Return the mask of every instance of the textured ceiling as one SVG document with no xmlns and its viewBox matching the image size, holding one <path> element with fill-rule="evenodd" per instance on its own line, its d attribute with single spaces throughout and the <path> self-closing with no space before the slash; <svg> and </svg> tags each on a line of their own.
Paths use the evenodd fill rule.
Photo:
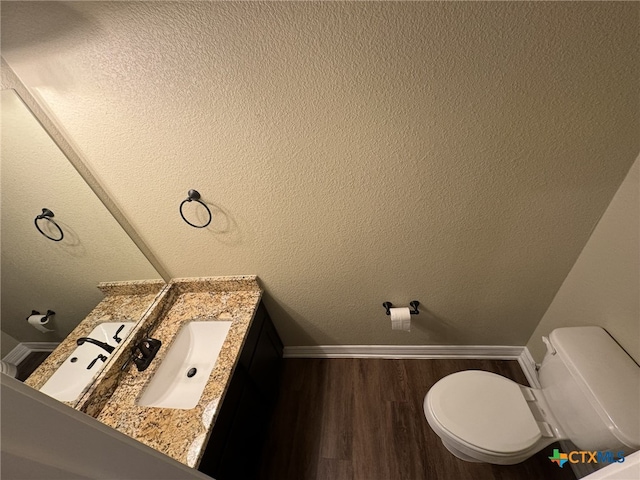
<svg viewBox="0 0 640 480">
<path fill-rule="evenodd" d="M 101 183 L 172 277 L 257 273 L 267 292 L 268 307 L 286 344 L 522 344 L 526 343 L 639 151 L 638 3 L 539 3 L 501 2 L 403 3 L 172 3 L 86 2 L 72 3 L 9 2 L 2 5 L 2 55 L 65 129 Z M 196 231 L 181 220 L 176 209 L 190 187 L 200 191 L 215 213 L 209 228 Z M 414 319 L 412 333 L 392 331 L 380 303 L 387 300 L 403 306 L 415 298 L 429 311 Z"/>
</svg>

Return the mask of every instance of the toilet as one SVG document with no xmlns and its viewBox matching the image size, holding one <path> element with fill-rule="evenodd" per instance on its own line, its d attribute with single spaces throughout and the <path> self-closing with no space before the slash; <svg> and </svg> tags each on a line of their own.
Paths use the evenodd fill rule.
<svg viewBox="0 0 640 480">
<path fill-rule="evenodd" d="M 541 388 L 529 388 L 497 374 L 476 370 L 457 372 L 441 379 L 425 394 L 424 413 L 429 424 L 451 453 L 462 460 L 505 465 L 520 463 L 547 446 L 560 440 L 570 440 L 582 451 L 611 451 L 618 457 L 640 449 L 640 368 L 603 328 L 590 326 L 560 328 L 551 332 L 549 339 L 542 337 L 548 348 L 538 374 Z"/>
</svg>

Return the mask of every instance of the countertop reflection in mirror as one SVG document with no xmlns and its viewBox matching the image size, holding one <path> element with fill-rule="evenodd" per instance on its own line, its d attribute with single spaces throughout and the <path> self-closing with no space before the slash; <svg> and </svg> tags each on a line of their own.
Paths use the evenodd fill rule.
<svg viewBox="0 0 640 480">
<path fill-rule="evenodd" d="M 96 286 L 101 282 L 156 279 L 161 277 L 78 173 L 14 90 L 2 90 L 1 95 L 2 118 L 1 129 L 1 306 L 2 331 L 22 342 L 55 342 L 64 339 L 86 315 L 104 298 Z M 64 231 L 64 240 L 52 242 L 38 232 L 34 225 L 34 218 L 46 207 L 55 213 L 55 220 Z M 52 324 L 55 332 L 43 333 L 28 325 L 26 318 L 32 310 L 43 311 L 52 310 L 57 312 Z"/>
</svg>

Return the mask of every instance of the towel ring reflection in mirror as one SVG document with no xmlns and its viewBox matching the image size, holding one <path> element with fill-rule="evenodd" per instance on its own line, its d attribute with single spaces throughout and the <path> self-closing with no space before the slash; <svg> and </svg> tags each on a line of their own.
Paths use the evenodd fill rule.
<svg viewBox="0 0 640 480">
<path fill-rule="evenodd" d="M 205 203 L 200 200 L 201 197 L 198 191 L 192 189 L 188 191 L 188 198 L 182 201 L 179 208 L 180 214 L 183 220 L 189 225 L 195 228 L 205 228 L 210 224 L 212 219 L 212 215 L 210 210 Z M 194 201 L 202 205 L 206 210 L 208 215 L 208 219 L 205 224 L 201 225 L 196 225 L 187 220 L 183 212 L 183 207 L 186 203 Z"/>
<path fill-rule="evenodd" d="M 37 229 L 42 235 L 51 240 L 57 242 L 61 241 L 64 237 L 64 233 L 58 224 L 53 220 L 54 214 L 52 211 L 44 207 L 41 214 L 36 216 L 34 223 Z M 38 223 L 39 220 L 46 220 L 52 224 L 58 230 L 59 234 L 59 238 L 52 237 L 43 231 L 40 227 Z"/>
</svg>

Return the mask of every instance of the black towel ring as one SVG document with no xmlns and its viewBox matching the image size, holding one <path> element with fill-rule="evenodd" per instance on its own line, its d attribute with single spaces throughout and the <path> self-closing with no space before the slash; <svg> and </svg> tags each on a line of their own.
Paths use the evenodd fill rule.
<svg viewBox="0 0 640 480">
<path fill-rule="evenodd" d="M 205 228 L 211 223 L 212 219 L 212 215 L 210 210 L 205 203 L 200 200 L 201 197 L 198 191 L 192 189 L 188 191 L 188 198 L 182 201 L 179 208 L 180 214 L 183 220 L 189 225 L 195 228 Z M 200 204 L 205 208 L 207 212 L 209 217 L 207 222 L 203 225 L 196 225 L 188 221 L 185 217 L 183 211 L 183 207 L 185 203 L 194 201 Z"/>
<path fill-rule="evenodd" d="M 46 208 L 42 208 L 42 214 L 36 216 L 34 223 L 37 229 L 42 235 L 51 240 L 57 242 L 61 241 L 64 237 L 64 233 L 60 227 L 52 218 L 54 217 L 54 213 L 50 210 Z M 46 220 L 52 224 L 56 227 L 60 234 L 59 238 L 55 238 L 48 235 L 40 228 L 38 224 L 38 220 Z"/>
</svg>

